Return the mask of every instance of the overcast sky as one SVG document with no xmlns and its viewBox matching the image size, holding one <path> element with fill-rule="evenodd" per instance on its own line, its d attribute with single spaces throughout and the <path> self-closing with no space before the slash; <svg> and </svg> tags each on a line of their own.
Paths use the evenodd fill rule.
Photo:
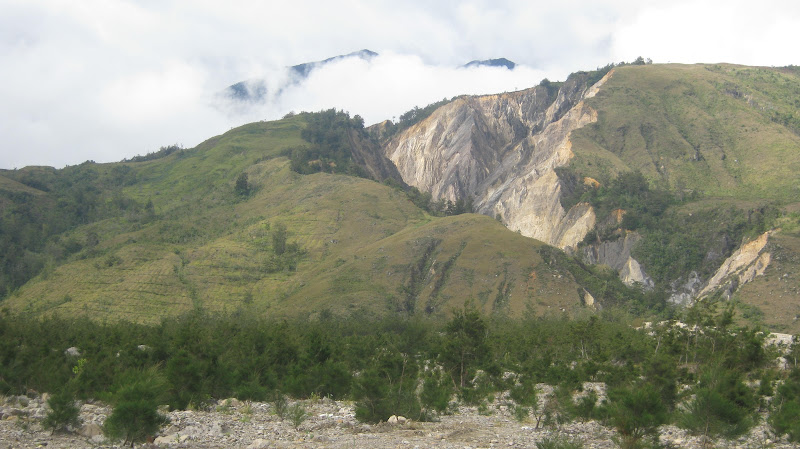
<svg viewBox="0 0 800 449">
<path fill-rule="evenodd" d="M 250 121 L 278 119 L 288 112 L 335 107 L 363 116 L 368 124 L 396 117 L 412 107 L 466 93 L 492 93 L 532 87 L 542 79 L 563 80 L 570 72 L 597 68 L 611 62 L 630 61 L 641 55 L 657 62 L 726 62 L 753 65 L 800 65 L 797 43 L 800 26 L 800 2 L 795 0 L 725 1 L 570 0 L 550 1 L 515 0 L 467 1 L 393 0 L 287 1 L 205 0 L 0 0 L 0 169 L 42 164 L 61 167 L 89 160 L 109 163 L 176 143 L 188 147 Z M 360 50 L 369 49 L 381 54 L 371 61 L 347 60 L 324 67 L 259 107 L 233 111 L 220 105 L 217 94 L 231 83 L 261 77 L 274 87 L 286 81 L 284 67 Z M 461 69 L 466 61 L 505 57 L 521 65 L 513 71 L 495 68 Z"/>
</svg>

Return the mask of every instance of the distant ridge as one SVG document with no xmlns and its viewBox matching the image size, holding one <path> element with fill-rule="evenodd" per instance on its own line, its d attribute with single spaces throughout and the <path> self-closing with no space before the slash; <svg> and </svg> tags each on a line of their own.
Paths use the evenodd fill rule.
<svg viewBox="0 0 800 449">
<path fill-rule="evenodd" d="M 289 68 L 291 72 L 302 77 L 307 77 L 314 69 L 325 65 L 329 63 L 345 59 L 353 58 L 357 58 L 365 60 L 370 60 L 379 54 L 367 49 L 363 49 L 361 50 L 344 55 L 340 55 L 325 59 L 325 60 L 300 64 L 293 66 Z"/>
<path fill-rule="evenodd" d="M 510 70 L 512 70 L 516 67 L 515 63 L 505 58 L 500 58 L 496 59 L 480 60 L 475 60 L 468 63 L 463 66 L 464 68 L 487 66 L 492 67 L 504 67 Z"/>
<path fill-rule="evenodd" d="M 267 96 L 268 92 L 266 80 L 261 78 L 237 82 L 229 86 L 222 92 L 223 96 L 228 98 L 236 102 L 260 102 Z M 377 56 L 377 53 L 367 49 L 357 51 L 328 58 L 321 61 L 308 62 L 288 67 L 287 70 L 291 76 L 291 80 L 289 84 L 300 82 L 309 76 L 311 72 L 332 62 L 353 58 L 357 58 L 368 61 Z M 282 86 L 280 90 L 287 86 Z"/>
</svg>

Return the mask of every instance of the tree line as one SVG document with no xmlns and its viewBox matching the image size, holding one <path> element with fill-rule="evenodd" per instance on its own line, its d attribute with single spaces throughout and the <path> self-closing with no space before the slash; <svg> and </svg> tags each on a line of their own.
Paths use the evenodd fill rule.
<svg viewBox="0 0 800 449">
<path fill-rule="evenodd" d="M 520 320 L 488 318 L 468 306 L 454 311 L 449 321 L 399 316 L 346 319 L 322 312 L 318 321 L 262 318 L 245 310 L 228 316 L 211 315 L 200 308 L 152 327 L 130 323 L 100 324 L 84 318 L 29 318 L 4 313 L 0 318 L 0 393 L 17 395 L 31 389 L 42 392 L 69 392 L 70 398 L 102 398 L 118 406 L 141 393 L 154 406 L 164 402 L 174 409 L 199 408 L 216 398 L 236 397 L 243 400 L 274 401 L 287 395 L 297 398 L 324 397 L 355 400 L 357 419 L 375 423 L 396 414 L 423 421 L 453 411 L 456 404 L 470 404 L 486 409 L 500 402 L 507 391 L 512 411 L 519 419 L 552 426 L 568 421 L 593 419 L 613 428 L 634 444 L 655 436 L 659 425 L 672 422 L 702 436 L 734 438 L 747 433 L 766 411 L 771 429 L 797 442 L 800 438 L 800 344 L 784 354 L 789 370 L 776 368 L 777 350 L 764 345 L 765 333 L 733 326 L 733 308 L 720 310 L 701 304 L 687 310 L 682 321 L 636 330 L 623 312 L 611 309 L 584 319 L 530 317 Z M 605 382 L 608 396 L 602 400 L 588 390 L 575 399 L 586 382 Z M 555 392 L 545 400 L 539 384 L 553 385 Z M 73 346 L 80 354 L 64 353 Z"/>
</svg>

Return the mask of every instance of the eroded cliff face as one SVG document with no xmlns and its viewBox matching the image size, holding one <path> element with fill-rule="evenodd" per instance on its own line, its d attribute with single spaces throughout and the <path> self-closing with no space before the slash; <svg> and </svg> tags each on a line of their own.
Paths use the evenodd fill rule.
<svg viewBox="0 0 800 449">
<path fill-rule="evenodd" d="M 700 292 L 697 297 L 701 298 L 721 290 L 724 299 L 730 299 L 738 287 L 752 281 L 757 276 L 763 275 L 771 260 L 771 254 L 765 250 L 769 239 L 770 231 L 745 244 L 744 244 L 725 261 Z"/>
<path fill-rule="evenodd" d="M 582 101 L 594 95 L 613 71 L 593 86 L 586 87 L 586 75 L 573 76 L 564 83 L 556 94 L 541 86 L 518 92 L 458 99 L 436 110 L 431 116 L 394 137 L 385 147 L 386 156 L 392 160 L 406 183 L 432 194 L 433 199 L 455 200 L 472 196 L 477 212 L 500 218 L 508 228 L 564 249 L 574 248 L 595 225 L 596 216 L 589 204 L 579 204 L 566 211 L 560 204 L 561 185 L 554 169 L 566 165 L 573 155 L 569 138 L 571 132 L 597 120 L 597 114 Z"/>
<path fill-rule="evenodd" d="M 604 264 L 609 266 L 618 272 L 622 281 L 628 286 L 639 285 L 648 289 L 654 287 L 654 282 L 644 271 L 640 264 L 630 255 L 634 246 L 642 237 L 636 232 L 629 231 L 622 237 L 616 240 L 588 245 L 582 248 L 582 256 L 585 261 L 592 264 Z"/>
</svg>

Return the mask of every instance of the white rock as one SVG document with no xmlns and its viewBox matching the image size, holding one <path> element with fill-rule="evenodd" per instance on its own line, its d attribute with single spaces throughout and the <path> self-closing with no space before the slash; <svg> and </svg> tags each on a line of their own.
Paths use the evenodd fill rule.
<svg viewBox="0 0 800 449">
<path fill-rule="evenodd" d="M 398 422 L 398 417 L 395 415 L 393 415 L 386 421 L 390 424 L 397 424 Z"/>
<path fill-rule="evenodd" d="M 87 438 L 91 438 L 97 435 L 102 435 L 102 430 L 100 426 L 94 423 L 84 424 L 78 431 L 78 434 Z"/>
<path fill-rule="evenodd" d="M 269 448 L 269 441 L 262 439 L 258 439 L 254 440 L 251 444 L 247 446 L 247 449 L 265 449 Z"/>
<path fill-rule="evenodd" d="M 64 353 L 68 356 L 79 357 L 81 354 L 78 348 L 76 347 L 71 347 L 66 349 Z"/>
</svg>

